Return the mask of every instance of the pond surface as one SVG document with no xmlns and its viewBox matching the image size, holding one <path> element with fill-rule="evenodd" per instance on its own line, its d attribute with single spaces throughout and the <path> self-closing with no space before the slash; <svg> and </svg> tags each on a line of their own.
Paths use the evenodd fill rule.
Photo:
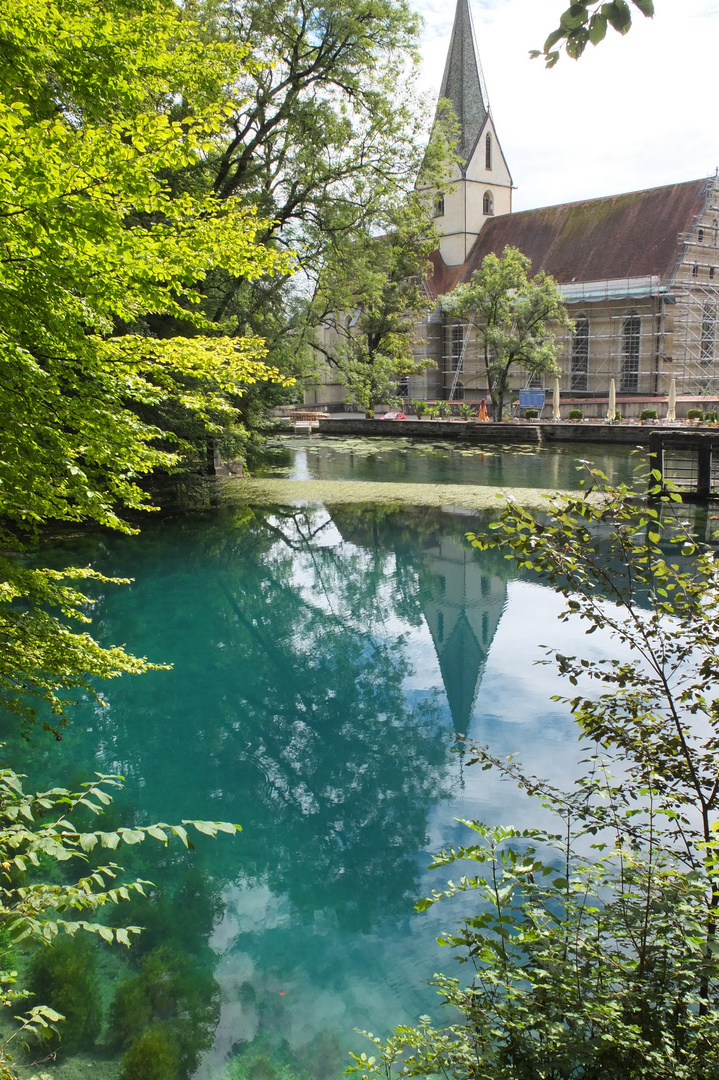
<svg viewBox="0 0 719 1080">
<path fill-rule="evenodd" d="M 534 666 L 542 643 L 596 657 L 608 645 L 598 634 L 577 646 L 574 628 L 556 621 L 561 606 L 553 592 L 517 575 L 504 558 L 472 549 L 464 535 L 483 521 L 430 508 L 236 505 L 210 513 L 148 521 L 140 537 L 90 536 L 59 544 L 49 553 L 53 565 L 91 565 L 107 574 L 134 578 L 132 585 L 104 588 L 93 620 L 96 636 L 174 667 L 105 685 L 105 709 L 86 701 L 77 707 L 61 744 L 37 732 L 28 746 L 8 732 L 12 760 L 39 785 L 78 783 L 97 772 L 123 774 L 127 784 L 110 813 L 110 824 L 203 818 L 241 823 L 241 836 L 198 843 L 196 851 L 126 848 L 120 859 L 130 874 L 156 883 L 150 899 L 121 909 L 121 917 L 148 928 L 128 958 L 101 957 L 105 1016 L 118 989 L 138 987 L 160 963 L 173 973 L 175 1000 L 152 1024 L 186 1043 L 187 1071 L 201 1080 L 339 1079 L 346 1065 L 348 1048 L 366 1049 L 355 1028 L 383 1034 L 426 1013 L 442 1018 L 438 998 L 424 980 L 455 965 L 434 939 L 462 913 L 449 904 L 418 915 L 412 904 L 445 878 L 426 869 L 435 850 L 468 839 L 457 818 L 537 825 L 537 808 L 490 774 L 466 767 L 452 748 L 459 734 L 504 754 L 519 753 L 532 772 L 568 782 L 579 772 L 576 732 L 565 710 L 549 699 L 558 687 L 551 668 Z M 416 469 L 431 476 L 448 466 L 444 450 L 439 461 L 421 454 Z M 139 1037 L 149 1020 L 140 1008 L 123 1048 Z M 296 454 L 290 469 L 304 469 L 302 453 L 322 456 L 310 447 Z M 331 450 L 326 468 L 337 469 L 341 455 Z M 465 465 L 452 463 L 456 483 Z"/>
<path fill-rule="evenodd" d="M 643 458 L 630 456 L 631 447 L 590 444 L 573 444 L 545 446 L 499 445 L 494 444 L 463 446 L 451 442 L 437 443 L 396 437 L 380 439 L 286 436 L 271 441 L 262 460 L 253 464 L 252 475 L 300 480 L 329 480 L 440 484 L 465 484 L 530 488 L 576 489 L 581 478 L 577 470 L 577 459 L 590 460 L 615 483 L 632 480 L 634 470 Z"/>
</svg>

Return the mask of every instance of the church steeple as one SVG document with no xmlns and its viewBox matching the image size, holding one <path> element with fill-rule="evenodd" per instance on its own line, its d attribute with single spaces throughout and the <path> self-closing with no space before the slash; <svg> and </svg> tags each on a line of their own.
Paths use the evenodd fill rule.
<svg viewBox="0 0 719 1080">
<path fill-rule="evenodd" d="M 488 218 L 511 212 L 512 180 L 497 138 L 473 30 L 469 0 L 457 0 L 453 29 L 439 95 L 451 103 L 460 128 L 458 150 L 459 162 L 449 181 L 451 186 L 444 196 L 436 200 L 436 226 L 440 236 L 440 252 L 447 265 L 454 266 L 464 263 L 474 242 Z"/>
<path fill-rule="evenodd" d="M 468 0 L 457 0 L 457 4 L 451 39 L 439 96 L 450 101 L 460 125 L 460 140 L 458 149 L 465 169 L 476 147 L 488 116 L 489 106 L 483 75 L 476 46 Z"/>
</svg>

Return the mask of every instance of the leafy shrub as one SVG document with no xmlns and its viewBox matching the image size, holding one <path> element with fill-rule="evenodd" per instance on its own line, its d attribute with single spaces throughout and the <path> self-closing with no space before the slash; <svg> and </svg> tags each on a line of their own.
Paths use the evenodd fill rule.
<svg viewBox="0 0 719 1080">
<path fill-rule="evenodd" d="M 719 413 L 715 411 L 709 411 L 704 414 L 704 420 L 708 422 L 717 422 L 719 419 Z"/>
<path fill-rule="evenodd" d="M 439 418 L 446 419 L 451 416 L 452 409 L 449 401 L 438 401 L 435 407 Z"/>
<path fill-rule="evenodd" d="M 429 407 L 425 401 L 413 399 L 410 403 L 411 410 L 415 413 L 418 418 L 422 418 L 427 412 Z"/>
<path fill-rule="evenodd" d="M 581 420 L 584 418 L 582 409 L 572 409 L 567 416 L 571 420 Z"/>
<path fill-rule="evenodd" d="M 622 415 L 620 411 L 616 411 L 615 414 L 614 418 L 615 422 L 618 422 L 622 420 Z"/>
<path fill-rule="evenodd" d="M 533 419 L 538 418 L 539 414 L 539 410 L 532 408 L 528 408 L 525 412 L 525 419 Z"/>
<path fill-rule="evenodd" d="M 474 415 L 474 411 L 472 406 L 466 402 L 462 402 L 459 406 L 459 414 L 461 418 L 466 419 L 472 419 Z"/>
<path fill-rule="evenodd" d="M 657 413 L 656 409 L 648 409 L 643 409 L 640 415 L 640 421 L 657 420 Z"/>
<path fill-rule="evenodd" d="M 687 411 L 687 418 L 692 420 L 704 421 L 704 414 L 702 410 L 694 408 Z"/>
</svg>

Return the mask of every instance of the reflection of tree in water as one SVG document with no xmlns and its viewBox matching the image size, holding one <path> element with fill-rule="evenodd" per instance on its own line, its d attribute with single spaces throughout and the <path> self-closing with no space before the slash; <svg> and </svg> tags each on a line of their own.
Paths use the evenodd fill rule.
<svg viewBox="0 0 719 1080">
<path fill-rule="evenodd" d="M 95 623 L 111 641 L 124 640 L 137 652 L 174 663 L 176 669 L 110 685 L 107 695 L 111 707 L 95 717 L 88 710 L 69 732 L 65 743 L 79 769 L 123 772 L 128 778 L 127 800 L 146 799 L 136 818 L 174 820 L 182 816 L 232 819 L 244 825 L 241 839 L 204 850 L 205 881 L 179 885 L 176 852 L 160 852 L 132 851 L 128 870 L 161 883 L 150 904 L 127 915 L 148 927 L 143 952 L 174 948 L 196 956 L 202 970 L 206 942 L 220 892 L 241 904 L 247 889 L 289 899 L 295 930 L 261 947 L 254 976 L 230 990 L 231 1030 L 256 1007 L 240 998 L 251 993 L 261 1005 L 257 1038 L 271 1028 L 277 1036 L 292 1016 L 274 981 L 278 964 L 271 949 L 292 950 L 301 939 L 311 942 L 314 985 L 330 985 L 339 931 L 371 931 L 382 918 L 406 914 L 418 891 L 417 853 L 425 846 L 428 811 L 443 793 L 451 738 L 434 701 L 408 702 L 404 685 L 411 669 L 403 634 L 427 621 L 437 650 L 455 727 L 461 731 L 484 663 L 471 649 L 472 634 L 486 653 L 497 623 L 493 613 L 483 632 L 482 618 L 489 615 L 482 581 L 491 581 L 492 613 L 503 596 L 505 561 L 482 571 L 463 534 L 477 523 L 431 512 L 351 507 L 327 511 L 282 508 L 270 513 L 242 508 L 212 518 L 159 523 L 132 540 L 82 541 L 78 557 L 111 573 L 137 578 L 132 588 L 113 590 L 102 599 Z M 140 967 L 135 979 L 149 978 L 150 967 Z M 134 1003 L 140 981 L 126 991 Z M 311 1038 L 331 1040 L 321 1027 Z"/>
<path fill-rule="evenodd" d="M 217 844 L 216 876 L 233 881 L 239 859 L 245 880 L 264 880 L 274 892 L 287 893 L 301 914 L 334 907 L 340 926 L 368 930 L 379 917 L 402 910 L 417 888 L 416 852 L 424 846 L 428 808 L 442 795 L 450 741 L 432 704 L 406 702 L 403 686 L 409 668 L 404 640 L 386 629 L 387 618 L 417 622 L 410 585 L 386 580 L 389 554 L 380 565 L 360 547 L 344 543 L 325 511 L 281 509 L 272 514 L 234 511 L 208 526 L 206 519 L 151 527 L 129 542 L 110 540 L 106 557 L 92 561 L 137 581 L 130 589 L 112 591 L 102 601 L 96 622 L 112 640 L 126 640 L 135 651 L 173 662 L 176 669 L 114 684 L 107 689 L 110 708 L 68 733 L 75 760 L 98 754 L 91 767 L 126 774 L 129 792 L 147 791 L 146 817 L 204 816 L 238 820 L 245 830 L 237 845 Z"/>
</svg>

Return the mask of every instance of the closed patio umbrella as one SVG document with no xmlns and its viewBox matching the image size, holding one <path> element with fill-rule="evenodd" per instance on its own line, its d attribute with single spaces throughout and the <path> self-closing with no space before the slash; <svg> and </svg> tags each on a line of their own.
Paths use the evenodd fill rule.
<svg viewBox="0 0 719 1080">
<path fill-rule="evenodd" d="M 672 422 L 676 420 L 676 380 L 672 378 L 670 385 L 668 399 L 666 419 Z"/>
<path fill-rule="evenodd" d="M 559 379 L 555 377 L 553 395 L 553 420 L 561 420 L 560 407 L 560 386 Z"/>
<path fill-rule="evenodd" d="M 610 381 L 607 415 L 607 419 L 614 422 L 616 414 L 616 390 L 614 377 Z"/>
</svg>

